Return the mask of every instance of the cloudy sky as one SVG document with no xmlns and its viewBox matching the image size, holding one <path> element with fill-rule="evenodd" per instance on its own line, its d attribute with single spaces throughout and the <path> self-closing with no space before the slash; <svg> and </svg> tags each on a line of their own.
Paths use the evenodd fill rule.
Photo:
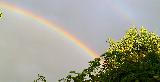
<svg viewBox="0 0 160 82">
<path fill-rule="evenodd" d="M 28 17 L 18 14 L 13 11 L 10 11 L 4 8 L 0 9 L 5 12 L 3 19 L 0 20 L 0 69 L 0 80 L 4 82 L 32 82 L 38 73 L 45 75 L 49 82 L 55 82 L 61 77 L 68 73 L 71 70 L 79 70 L 87 66 L 87 62 L 93 59 L 82 49 L 78 46 L 71 42 L 52 30 L 52 31 L 46 26 L 35 21 Z M 121 1 L 115 0 L 0 0 L 17 6 L 21 8 L 26 9 L 51 21 L 52 22 L 62 26 L 61 28 L 67 31 L 83 42 L 87 46 L 91 49 L 99 54 L 104 53 L 107 47 L 106 39 L 110 37 L 116 40 L 123 36 L 129 27 L 133 25 L 140 27 L 140 26 L 144 26 L 150 30 L 159 34 L 160 25 L 159 20 L 160 22 L 160 10 L 159 0 L 125 0 Z"/>
</svg>

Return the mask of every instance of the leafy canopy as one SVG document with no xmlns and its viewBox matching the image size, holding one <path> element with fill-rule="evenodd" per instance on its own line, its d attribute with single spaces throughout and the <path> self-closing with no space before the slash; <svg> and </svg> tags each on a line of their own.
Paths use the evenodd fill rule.
<svg viewBox="0 0 160 82">
<path fill-rule="evenodd" d="M 148 30 L 143 27 L 139 30 L 133 27 L 134 28 L 130 28 L 124 37 L 118 41 L 115 41 L 111 39 L 108 40 L 110 46 L 109 47 L 104 54 L 102 54 L 100 58 L 96 58 L 92 61 L 89 62 L 89 67 L 85 69 L 80 73 L 74 72 L 76 71 L 71 71 L 69 75 L 67 77 L 60 80 L 58 81 L 69 82 L 73 81 L 76 82 L 156 82 L 160 81 L 160 37 L 152 32 L 146 31 Z"/>
</svg>

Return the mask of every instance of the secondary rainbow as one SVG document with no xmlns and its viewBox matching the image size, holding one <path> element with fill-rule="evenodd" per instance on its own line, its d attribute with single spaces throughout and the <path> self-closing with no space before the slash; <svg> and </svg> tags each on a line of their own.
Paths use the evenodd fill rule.
<svg viewBox="0 0 160 82">
<path fill-rule="evenodd" d="M 122 17 L 123 17 L 126 21 L 130 22 L 131 25 L 136 25 L 136 22 L 135 19 L 134 20 L 133 13 L 129 11 L 129 9 L 127 9 L 127 8 L 130 8 L 129 7 L 125 5 L 125 2 L 122 1 L 119 1 L 117 0 L 117 1 L 113 1 L 113 0 L 110 1 L 107 1 L 109 4 L 112 4 L 110 6 L 115 12 Z M 123 3 L 123 5 L 120 5 L 120 3 Z M 126 9 L 123 8 L 126 8 Z M 127 10 L 126 10 L 127 9 Z"/>
<path fill-rule="evenodd" d="M 58 28 L 59 26 L 48 20 L 39 15 L 35 14 L 32 12 L 25 9 L 21 8 L 9 3 L 4 2 L 0 2 L 0 8 L 4 8 L 9 10 L 12 11 L 13 11 L 17 13 L 31 18 L 44 25 L 48 27 L 62 35 L 66 38 L 73 42 L 74 43 L 81 48 L 91 56 L 91 57 L 96 58 L 100 56 L 95 52 L 89 48 L 79 40 L 71 34 L 64 30 L 60 28 Z"/>
</svg>

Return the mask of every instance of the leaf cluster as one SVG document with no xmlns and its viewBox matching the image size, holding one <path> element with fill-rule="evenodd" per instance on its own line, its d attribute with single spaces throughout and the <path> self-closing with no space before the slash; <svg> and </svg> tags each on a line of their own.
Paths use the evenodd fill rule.
<svg viewBox="0 0 160 82">
<path fill-rule="evenodd" d="M 46 82 L 46 81 L 45 77 L 40 75 L 41 74 L 38 74 L 38 78 L 35 80 L 33 81 L 36 82 Z"/>
<path fill-rule="evenodd" d="M 67 77 L 60 80 L 58 81 L 69 82 L 73 82 L 71 81 L 78 82 L 160 82 L 160 37 L 152 32 L 146 31 L 148 30 L 143 27 L 139 30 L 135 29 L 137 28 L 132 27 L 127 31 L 125 36 L 121 39 L 119 41 L 115 41 L 111 39 L 108 40 L 110 46 L 109 47 L 104 54 L 101 55 L 100 58 L 96 58 L 92 61 L 89 62 L 89 67 L 83 70 L 82 72 L 78 73 L 74 71 L 71 71 L 69 75 Z"/>
</svg>

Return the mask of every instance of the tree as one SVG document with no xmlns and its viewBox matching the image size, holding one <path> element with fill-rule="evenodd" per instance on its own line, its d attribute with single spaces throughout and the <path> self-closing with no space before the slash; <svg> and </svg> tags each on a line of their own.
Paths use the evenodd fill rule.
<svg viewBox="0 0 160 82">
<path fill-rule="evenodd" d="M 45 77 L 38 74 L 38 79 L 34 80 L 34 82 L 46 82 L 46 81 Z"/>
<path fill-rule="evenodd" d="M 69 75 L 66 77 L 59 80 L 59 82 L 72 82 L 70 81 L 79 82 L 160 82 L 160 37 L 152 32 L 146 31 L 148 30 L 143 27 L 139 30 L 135 29 L 137 28 L 131 27 L 133 28 L 130 28 L 124 37 L 118 41 L 115 41 L 111 39 L 108 40 L 110 46 L 109 47 L 104 54 L 101 55 L 100 58 L 96 58 L 92 61 L 89 62 L 89 67 L 83 70 L 82 72 L 78 73 L 75 71 L 71 71 Z"/>
</svg>

